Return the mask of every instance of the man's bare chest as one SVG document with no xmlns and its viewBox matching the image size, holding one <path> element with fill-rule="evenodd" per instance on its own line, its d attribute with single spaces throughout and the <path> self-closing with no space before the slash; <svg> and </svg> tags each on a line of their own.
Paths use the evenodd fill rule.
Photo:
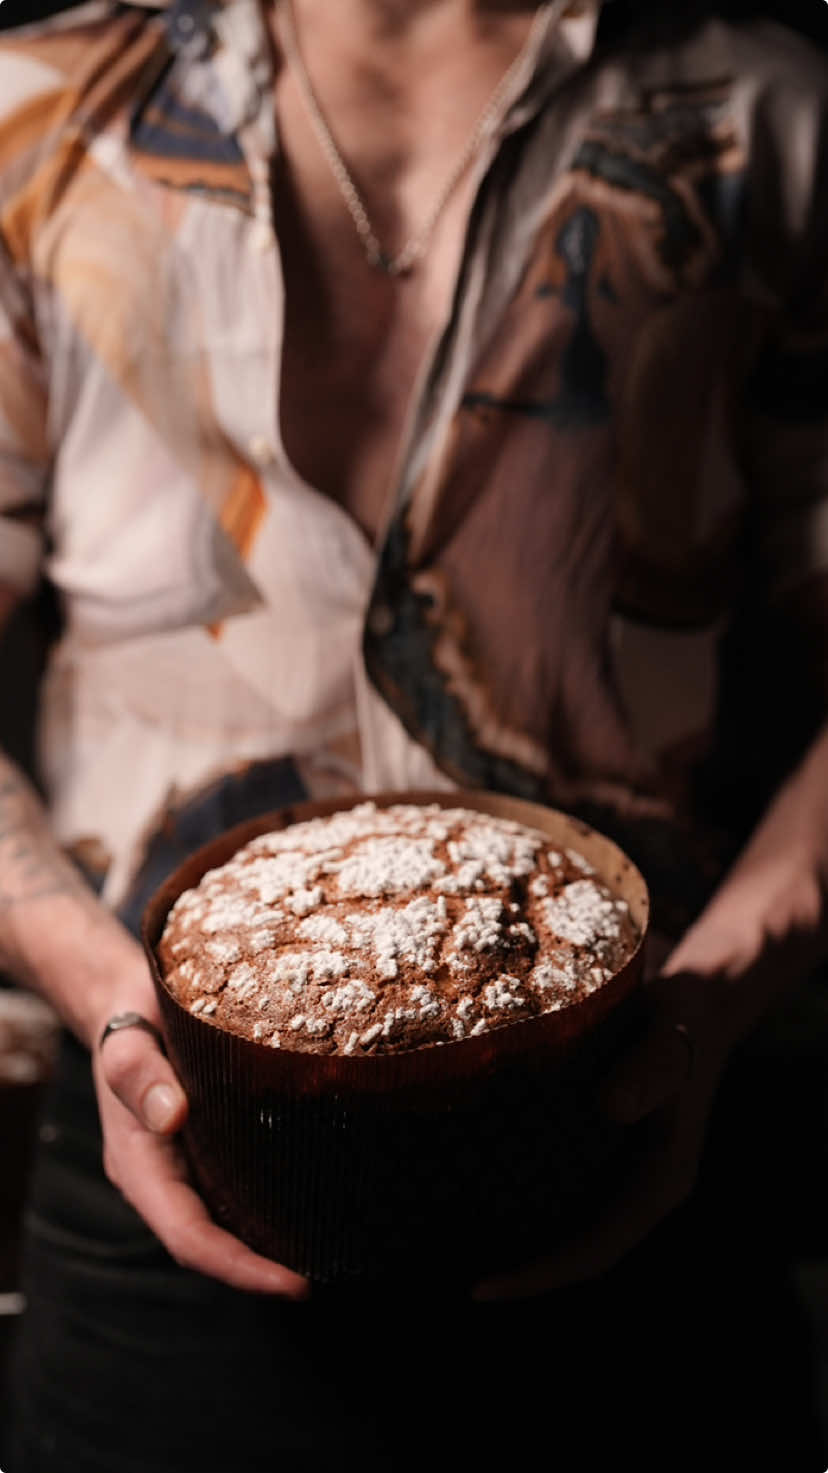
<svg viewBox="0 0 828 1473">
<path fill-rule="evenodd" d="M 311 4 L 301 5 L 301 45 L 292 38 L 288 6 L 276 31 L 286 59 L 273 88 L 281 151 L 274 172 L 275 210 L 286 298 L 280 401 L 280 429 L 289 458 L 306 479 L 344 505 L 374 540 L 382 525 L 403 446 L 406 419 L 421 371 L 450 311 L 472 202 L 485 163 L 492 121 L 531 30 L 532 10 L 508 5 L 496 25 L 468 28 L 456 11 L 423 15 L 411 35 L 366 34 L 361 45 Z M 353 206 L 355 197 L 379 249 L 386 257 L 404 259 L 410 246 L 413 270 L 391 277 L 371 263 Z"/>
<path fill-rule="evenodd" d="M 373 541 L 380 531 L 400 456 L 406 421 L 420 372 L 448 313 L 465 224 L 468 194 L 465 184 L 448 206 L 430 252 L 409 277 L 390 277 L 370 266 L 333 183 L 319 178 L 311 203 L 300 195 L 287 170 L 277 171 L 275 182 L 280 255 L 285 289 L 285 326 L 282 350 L 279 412 L 281 435 L 288 458 L 305 480 L 346 507 Z"/>
</svg>

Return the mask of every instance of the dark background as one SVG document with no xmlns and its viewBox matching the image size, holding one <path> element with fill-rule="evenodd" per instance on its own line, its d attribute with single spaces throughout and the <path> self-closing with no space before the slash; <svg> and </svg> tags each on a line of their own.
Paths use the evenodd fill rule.
<svg viewBox="0 0 828 1473">
<path fill-rule="evenodd" d="M 735 17 L 758 15 L 769 16 L 811 37 L 828 48 L 828 4 L 823 0 L 710 0 L 700 7 L 712 12 Z M 21 24 L 70 7 L 66 0 L 6 0 L 0 6 L 0 29 Z M 623 27 L 630 15 L 650 6 L 652 0 L 612 0 L 612 27 Z M 665 5 L 672 6 L 676 0 L 659 0 L 652 8 L 664 11 Z M 684 0 L 688 9 L 698 0 Z"/>
</svg>

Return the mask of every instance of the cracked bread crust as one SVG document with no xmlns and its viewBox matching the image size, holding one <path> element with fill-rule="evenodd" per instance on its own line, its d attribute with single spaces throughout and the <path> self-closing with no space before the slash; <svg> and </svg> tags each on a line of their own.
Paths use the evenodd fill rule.
<svg viewBox="0 0 828 1473">
<path fill-rule="evenodd" d="M 465 809 L 401 804 L 381 809 L 370 803 L 257 837 L 179 898 L 170 911 L 158 951 L 166 986 L 181 1005 L 209 1023 L 270 1047 L 326 1054 L 386 1054 L 473 1037 L 512 1022 L 567 1007 L 602 986 L 634 952 L 640 938 L 625 901 L 613 894 L 576 850 L 554 851 L 547 835 L 516 822 Z"/>
</svg>

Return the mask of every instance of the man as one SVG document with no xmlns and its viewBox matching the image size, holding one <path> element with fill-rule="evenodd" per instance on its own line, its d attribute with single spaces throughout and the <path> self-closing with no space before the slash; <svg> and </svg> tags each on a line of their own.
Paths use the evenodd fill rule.
<svg viewBox="0 0 828 1473">
<path fill-rule="evenodd" d="M 322 1464 L 350 1437 L 377 1466 L 402 1466 L 416 1373 L 450 1375 L 464 1409 L 488 1366 L 504 1397 L 444 1445 L 467 1450 L 518 1436 L 510 1408 L 523 1388 L 536 1427 L 549 1375 L 569 1458 L 580 1434 L 593 1467 L 614 1440 L 589 1424 L 586 1386 L 628 1418 L 630 1384 L 602 1344 L 631 1290 L 549 1293 L 612 1268 L 691 1190 L 715 1087 L 731 1048 L 824 954 L 828 747 L 824 721 L 825 415 L 824 67 L 783 31 L 682 14 L 606 40 L 599 5 L 380 0 L 143 4 L 92 3 L 3 43 L 0 141 L 2 276 L 0 575 L 6 609 L 46 571 L 60 596 L 64 626 L 43 684 L 41 734 L 50 821 L 10 764 L 3 765 L 2 954 L 6 968 L 50 997 L 81 1046 L 67 1038 L 30 1217 L 30 1318 L 17 1359 L 18 1426 L 9 1469 L 269 1466 L 273 1449 Z M 187 1103 L 149 1028 L 158 1016 L 134 929 L 147 895 L 180 854 L 247 813 L 307 794 L 459 783 L 543 798 L 593 819 L 632 849 L 653 887 L 663 966 L 651 993 L 652 1024 L 606 1088 L 607 1110 L 661 1124 L 645 1177 L 567 1250 L 478 1292 L 503 1299 L 471 1333 L 466 1306 L 427 1303 L 434 1334 L 425 1362 L 413 1354 L 423 1310 L 396 1284 L 390 1301 L 311 1294 L 289 1270 L 262 1260 L 213 1224 L 189 1184 L 174 1140 Z M 576 1366 L 504 1364 L 504 1337 L 537 1333 L 551 1318 L 577 1347 Z M 750 1450 L 789 1446 L 784 1355 L 769 1368 L 783 1410 L 759 1418 Z M 377 1392 L 366 1408 L 339 1340 L 356 1319 Z M 708 1438 L 715 1374 L 699 1369 L 699 1437 Z M 744 1404 L 742 1382 L 722 1443 L 735 1456 Z M 435 1387 L 412 1450 L 434 1445 Z M 102 1128 L 103 1180 L 89 1082 L 90 1052 Z M 788 703 L 783 723 L 767 711 L 767 680 Z M 651 1328 L 657 1294 L 650 1271 L 642 1314 Z M 659 1321 L 677 1365 L 683 1335 Z M 662 1457 L 661 1422 L 640 1456 Z M 387 1349 L 404 1390 L 373 1360 Z M 660 1281 L 682 1294 L 669 1252 Z"/>
</svg>

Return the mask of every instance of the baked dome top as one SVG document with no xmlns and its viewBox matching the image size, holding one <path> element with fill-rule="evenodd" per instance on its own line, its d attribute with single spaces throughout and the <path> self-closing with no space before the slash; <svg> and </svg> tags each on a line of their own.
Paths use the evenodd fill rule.
<svg viewBox="0 0 828 1473">
<path fill-rule="evenodd" d="M 453 806 L 401 804 L 382 809 L 367 801 L 351 809 L 258 836 L 180 897 L 171 908 L 158 949 L 165 983 L 181 1005 L 210 1023 L 270 1047 L 318 1053 L 375 1054 L 459 1040 L 500 1026 L 571 1005 L 604 984 L 634 952 L 640 938 L 625 901 L 611 892 L 584 858 L 573 849 L 555 850 L 546 834 L 516 822 Z"/>
</svg>

